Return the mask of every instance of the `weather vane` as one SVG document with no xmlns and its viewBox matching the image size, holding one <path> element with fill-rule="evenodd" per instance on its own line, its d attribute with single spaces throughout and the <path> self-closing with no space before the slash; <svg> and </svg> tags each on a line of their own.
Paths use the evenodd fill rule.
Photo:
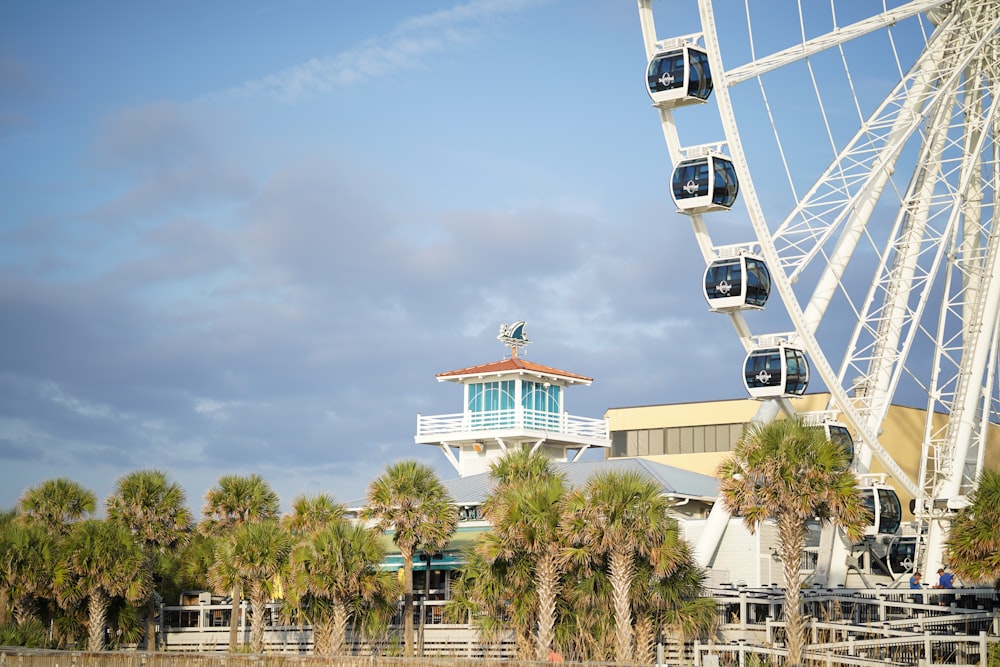
<svg viewBox="0 0 1000 667">
<path fill-rule="evenodd" d="M 512 350 L 512 357 L 516 358 L 518 354 L 518 350 L 531 342 L 525 335 L 524 331 L 525 325 L 525 321 L 519 321 L 510 325 L 502 324 L 500 326 L 499 335 L 496 337 Z"/>
</svg>

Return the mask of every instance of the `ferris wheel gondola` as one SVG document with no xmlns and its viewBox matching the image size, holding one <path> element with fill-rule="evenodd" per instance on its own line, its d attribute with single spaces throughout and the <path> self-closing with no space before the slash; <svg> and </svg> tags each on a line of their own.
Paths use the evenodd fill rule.
<svg viewBox="0 0 1000 667">
<path fill-rule="evenodd" d="M 853 437 L 847 425 L 837 419 L 835 412 L 823 411 L 819 412 L 808 412 L 801 415 L 806 425 L 821 429 L 826 439 L 841 447 L 847 453 L 849 462 L 853 462 L 855 453 Z"/>
<path fill-rule="evenodd" d="M 739 188 L 736 172 L 732 161 L 720 152 L 711 151 L 685 159 L 673 169 L 671 192 L 675 203 L 683 213 L 704 213 L 714 211 L 730 210 L 736 200 Z"/>
<path fill-rule="evenodd" d="M 704 293 L 711 310 L 723 312 L 734 310 L 753 309 L 762 309 L 766 303 L 771 291 L 771 278 L 765 262 L 758 256 L 739 249 L 736 255 L 721 256 L 708 264 L 704 277 Z"/>
<path fill-rule="evenodd" d="M 710 97 L 713 87 L 706 50 L 694 43 L 681 41 L 656 54 L 649 62 L 646 76 L 648 92 L 655 106 L 662 109 L 670 109 L 691 104 L 702 104 Z"/>
<path fill-rule="evenodd" d="M 866 535 L 895 535 L 899 530 L 902 519 L 902 507 L 897 492 L 891 487 L 883 483 L 876 483 L 861 486 L 861 493 L 863 501 L 870 513 L 872 518 L 871 524 L 865 530 Z"/>
<path fill-rule="evenodd" d="M 752 398 L 771 398 L 800 396 L 805 393 L 809 380 L 809 366 L 803 350 L 784 341 L 779 341 L 775 344 L 752 349 L 745 358 L 743 369 L 744 386 Z"/>
</svg>

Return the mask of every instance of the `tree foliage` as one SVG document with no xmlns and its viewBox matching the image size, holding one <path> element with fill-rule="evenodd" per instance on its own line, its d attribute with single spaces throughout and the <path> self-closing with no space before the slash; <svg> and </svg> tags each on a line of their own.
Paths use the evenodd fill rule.
<svg viewBox="0 0 1000 667">
<path fill-rule="evenodd" d="M 854 476 L 849 470 L 849 454 L 843 448 L 828 440 L 821 429 L 805 425 L 799 417 L 763 423 L 751 423 L 737 443 L 733 456 L 719 466 L 720 496 L 727 508 L 743 517 L 744 525 L 752 532 L 765 520 L 776 520 L 778 531 L 778 551 L 782 564 L 785 595 L 784 611 L 790 664 L 800 664 L 805 637 L 805 620 L 801 611 L 800 567 L 808 524 L 816 519 L 838 525 L 852 541 L 860 539 L 871 518 L 865 507 Z"/>
<path fill-rule="evenodd" d="M 948 561 L 953 571 L 963 580 L 970 583 L 989 582 L 1000 588 L 1000 472 L 993 470 L 985 470 L 978 481 L 975 491 L 969 497 L 970 504 L 959 511 L 951 526 L 946 546 Z"/>
<path fill-rule="evenodd" d="M 364 516 L 373 520 L 380 530 L 392 531 L 392 538 L 403 559 L 404 581 L 404 654 L 412 658 L 414 633 L 413 620 L 413 560 L 417 550 L 440 551 L 446 546 L 457 525 L 457 511 L 446 489 L 432 468 L 415 461 L 401 461 L 387 467 L 386 471 L 369 485 Z"/>
</svg>

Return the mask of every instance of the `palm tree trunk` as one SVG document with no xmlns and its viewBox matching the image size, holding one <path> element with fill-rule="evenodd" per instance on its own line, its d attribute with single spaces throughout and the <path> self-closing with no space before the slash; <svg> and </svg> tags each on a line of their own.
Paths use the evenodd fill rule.
<svg viewBox="0 0 1000 667">
<path fill-rule="evenodd" d="M 332 639 L 331 654 L 340 657 L 344 652 L 346 644 L 346 634 L 348 622 L 348 612 L 346 606 L 342 603 L 336 601 L 333 605 L 332 631 Z"/>
<path fill-rule="evenodd" d="M 537 563 L 536 580 L 538 600 L 538 626 L 535 658 L 538 662 L 547 660 L 554 635 L 555 609 L 559 586 L 559 570 L 556 554 L 544 554 Z"/>
<path fill-rule="evenodd" d="M 35 616 L 35 609 L 34 596 L 28 595 L 24 595 L 12 600 L 11 607 L 14 622 L 19 626 L 23 626 Z M 6 608 L 4 608 L 4 613 L 6 616 Z"/>
<path fill-rule="evenodd" d="M 155 594 L 154 569 L 154 554 L 152 546 L 147 544 L 146 547 L 146 564 L 151 588 L 148 594 L 148 598 L 145 607 L 145 642 L 146 650 L 151 651 L 156 650 L 156 642 L 154 618 L 155 616 Z"/>
<path fill-rule="evenodd" d="M 804 550 L 805 536 L 804 523 L 789 512 L 781 514 L 778 519 L 779 537 L 779 546 L 782 563 L 785 592 L 784 614 L 786 625 L 786 643 L 788 650 L 787 667 L 799 667 L 802 663 L 802 654 L 806 630 L 801 608 L 801 580 L 800 571 L 802 554 Z"/>
<path fill-rule="evenodd" d="M 313 625 L 314 631 L 314 654 L 322 656 L 334 656 L 334 651 L 336 630 L 334 626 L 334 622 L 330 619 L 316 620 Z"/>
<path fill-rule="evenodd" d="M 109 599 L 102 589 L 97 589 L 91 593 L 88 603 L 88 651 L 95 652 L 103 650 L 104 646 L 104 634 L 109 604 Z"/>
<path fill-rule="evenodd" d="M 635 652 L 634 654 L 635 662 L 641 664 L 653 664 L 655 657 L 654 653 L 655 639 L 655 629 L 653 620 L 648 616 L 642 616 L 636 620 L 635 627 Z"/>
<path fill-rule="evenodd" d="M 240 611 L 241 593 L 240 586 L 236 585 L 231 592 L 232 601 L 229 644 L 229 651 L 234 653 L 237 649 L 237 637 Z"/>
<path fill-rule="evenodd" d="M 264 637 L 266 614 L 266 607 L 267 595 L 263 583 L 257 582 L 252 586 L 251 597 L 251 607 L 252 611 L 250 641 L 251 651 L 255 653 L 264 653 Z"/>
<path fill-rule="evenodd" d="M 615 651 L 617 663 L 632 663 L 632 615 L 629 597 L 631 582 L 633 577 L 634 565 L 631 552 L 616 548 L 611 554 L 610 569 L 610 577 L 615 623 L 616 644 Z"/>
<path fill-rule="evenodd" d="M 413 553 L 403 553 L 404 567 L 404 635 L 403 639 L 404 647 L 404 657 L 414 657 L 414 634 L 413 611 Z"/>
</svg>

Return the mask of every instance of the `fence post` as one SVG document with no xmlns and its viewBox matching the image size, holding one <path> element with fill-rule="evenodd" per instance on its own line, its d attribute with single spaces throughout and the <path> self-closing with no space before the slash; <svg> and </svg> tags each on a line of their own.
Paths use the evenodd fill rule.
<svg viewBox="0 0 1000 667">
<path fill-rule="evenodd" d="M 987 667 L 988 650 L 987 633 L 981 630 L 979 633 L 979 654 L 980 658 L 979 663 L 981 667 Z"/>
<path fill-rule="evenodd" d="M 930 632 L 926 630 L 924 632 L 924 657 L 927 665 L 931 665 L 933 663 L 932 654 L 932 647 L 930 637 Z"/>
</svg>

